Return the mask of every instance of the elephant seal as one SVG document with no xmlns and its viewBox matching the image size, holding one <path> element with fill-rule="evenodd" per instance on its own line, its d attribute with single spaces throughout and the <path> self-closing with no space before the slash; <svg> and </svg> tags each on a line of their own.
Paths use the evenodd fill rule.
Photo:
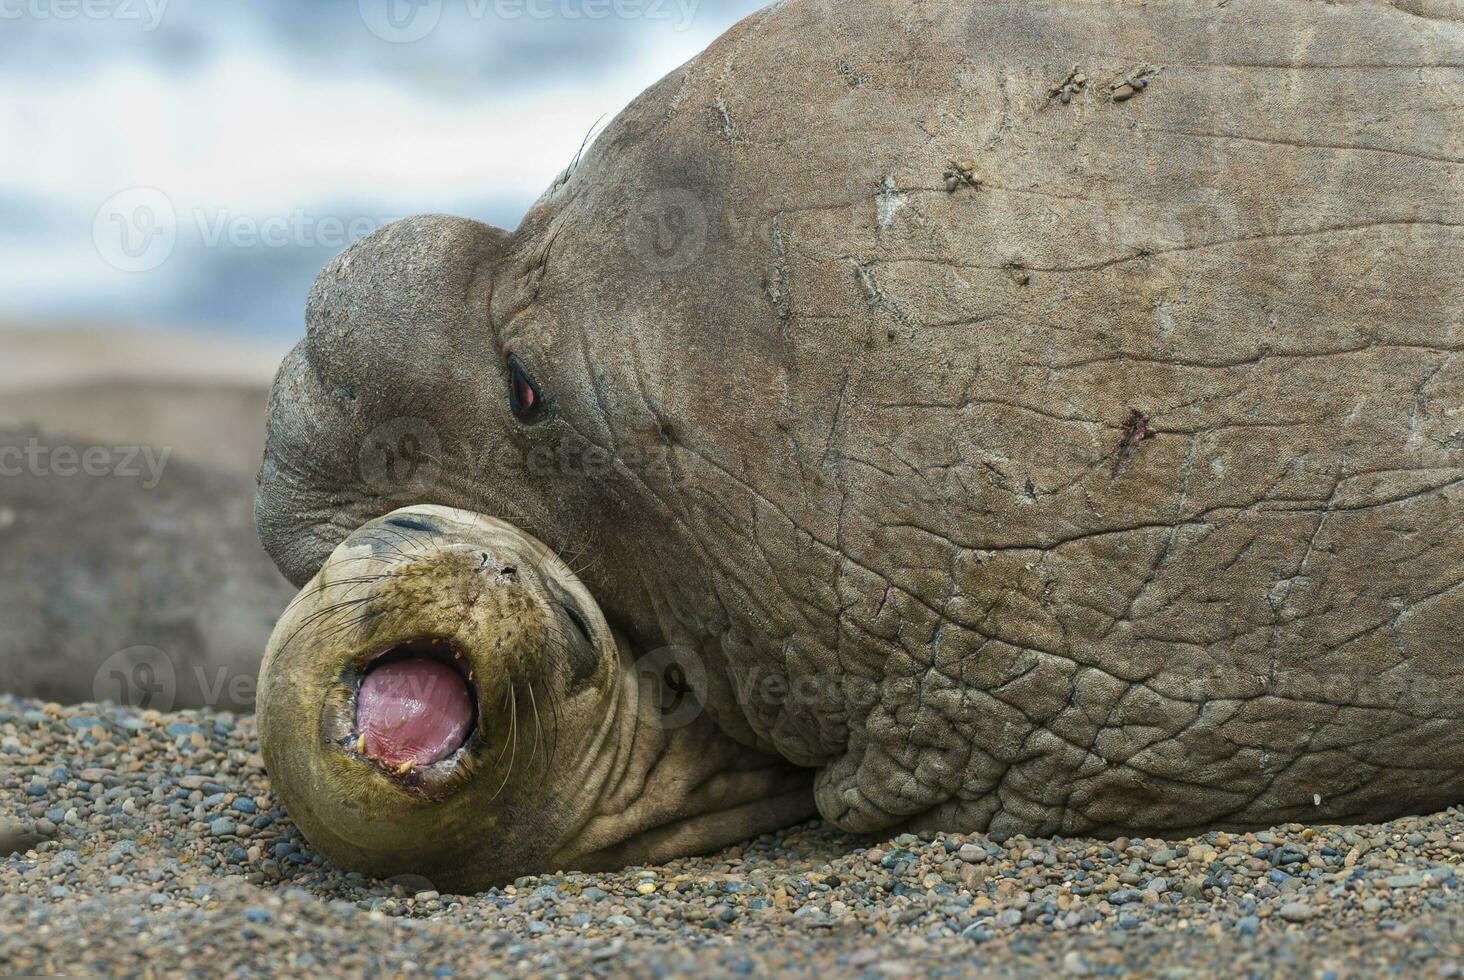
<svg viewBox="0 0 1464 980">
<path fill-rule="evenodd" d="M 661 685 L 638 669 L 573 571 L 543 544 L 501 520 L 442 507 L 417 505 L 368 523 L 343 542 L 280 618 L 261 667 L 257 717 L 262 751 L 271 780 L 294 821 L 315 847 L 339 864 L 383 876 L 414 873 L 453 890 L 468 891 L 551 867 L 598 869 L 653 862 L 727 845 L 752 830 L 775 829 L 814 813 L 810 775 L 774 756 L 746 751 L 696 710 L 665 714 Z"/>
<path fill-rule="evenodd" d="M 1378 819 L 1464 800 L 1464 357 L 1464 127 L 1464 28 L 1449 4 L 927 0 L 787 0 L 749 18 L 630 104 L 510 232 L 447 216 L 407 219 L 357 244 L 323 272 L 307 304 L 307 334 L 277 378 L 255 517 L 267 548 L 290 579 L 303 583 L 354 527 L 412 500 L 500 515 L 557 550 L 578 550 L 586 584 L 633 649 L 694 648 L 705 666 L 705 708 L 728 737 L 814 770 L 821 815 L 854 832 L 918 828 L 1037 834 L 1184 833 L 1217 826 Z"/>
</svg>

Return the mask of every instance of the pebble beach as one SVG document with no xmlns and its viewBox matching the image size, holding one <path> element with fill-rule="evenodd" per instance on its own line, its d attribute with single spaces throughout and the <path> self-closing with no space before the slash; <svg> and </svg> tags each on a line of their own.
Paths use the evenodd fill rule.
<svg viewBox="0 0 1464 980">
<path fill-rule="evenodd" d="M 542 875 L 474 895 L 440 894 L 427 879 L 374 880 L 333 867 L 311 850 L 272 796 L 250 715 L 195 711 L 161 714 L 98 704 L 66 707 L 0 695 L 0 974 L 180 975 L 567 976 L 729 976 L 821 972 L 838 976 L 971 975 L 1166 976 L 1460 976 L 1464 953 L 1464 814 L 1458 809 L 1371 826 L 1283 826 L 1253 833 L 1215 832 L 1184 840 L 992 839 L 982 834 L 857 838 L 813 822 L 708 856 L 610 873 Z"/>
</svg>

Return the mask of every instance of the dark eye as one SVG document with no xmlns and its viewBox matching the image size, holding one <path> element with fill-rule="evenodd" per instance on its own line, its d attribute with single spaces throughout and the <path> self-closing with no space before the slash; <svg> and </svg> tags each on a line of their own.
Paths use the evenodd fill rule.
<svg viewBox="0 0 1464 980">
<path fill-rule="evenodd" d="M 508 361 L 510 377 L 510 404 L 515 417 L 524 422 L 532 422 L 540 413 L 543 406 L 543 396 L 538 386 L 529 375 L 517 357 L 510 354 Z"/>
<path fill-rule="evenodd" d="M 586 642 L 593 644 L 591 637 L 591 632 L 582 614 L 572 603 L 565 602 L 562 607 L 567 616 Z"/>
</svg>

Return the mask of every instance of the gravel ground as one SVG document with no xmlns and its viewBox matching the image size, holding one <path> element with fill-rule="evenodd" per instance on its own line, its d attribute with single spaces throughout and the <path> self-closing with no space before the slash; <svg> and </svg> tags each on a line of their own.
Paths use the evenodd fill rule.
<svg viewBox="0 0 1464 980">
<path fill-rule="evenodd" d="M 65 708 L 0 696 L 0 974 L 206 975 L 357 974 L 412 975 L 728 975 L 823 971 L 836 975 L 977 974 L 1161 975 L 1458 976 L 1464 957 L 1464 814 L 1462 810 L 1351 828 L 1290 825 L 1252 834 L 1218 832 L 1182 841 L 992 838 L 977 834 L 860 839 L 812 823 L 707 857 L 607 874 L 544 875 L 473 896 L 439 895 L 426 880 L 376 881 L 333 868 L 313 853 L 277 805 L 261 767 L 252 717 L 209 712 L 135 712 L 104 704 Z"/>
</svg>

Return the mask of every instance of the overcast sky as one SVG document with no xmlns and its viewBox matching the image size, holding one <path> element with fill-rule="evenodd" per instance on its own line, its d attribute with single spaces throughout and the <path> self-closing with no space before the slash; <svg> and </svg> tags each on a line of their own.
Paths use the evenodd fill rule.
<svg viewBox="0 0 1464 980">
<path fill-rule="evenodd" d="M 422 211 L 451 211 L 510 226 L 574 154 L 588 130 L 761 4 L 755 0 L 258 0 L 243 5 L 205 0 L 0 0 L 0 321 L 55 322 L 75 319 L 224 330 L 281 339 L 301 332 L 300 311 L 313 274 L 353 236 L 395 217 Z"/>
</svg>

